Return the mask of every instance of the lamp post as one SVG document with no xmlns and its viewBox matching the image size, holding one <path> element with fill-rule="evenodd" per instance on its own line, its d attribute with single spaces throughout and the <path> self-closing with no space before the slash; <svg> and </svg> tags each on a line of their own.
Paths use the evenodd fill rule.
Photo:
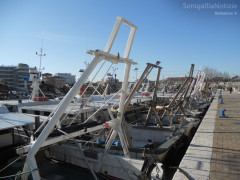
<svg viewBox="0 0 240 180">
<path fill-rule="evenodd" d="M 118 70 L 118 68 L 112 67 L 114 76 L 115 76 L 115 84 L 116 82 L 116 70 Z"/>
<path fill-rule="evenodd" d="M 239 75 L 237 75 L 237 87 L 239 93 Z"/>
<path fill-rule="evenodd" d="M 239 75 L 238 74 L 236 75 L 237 81 L 237 90 L 239 93 Z"/>
<path fill-rule="evenodd" d="M 136 73 L 136 82 L 137 80 L 137 74 L 138 68 L 136 67 L 135 66 L 134 70 Z"/>
</svg>

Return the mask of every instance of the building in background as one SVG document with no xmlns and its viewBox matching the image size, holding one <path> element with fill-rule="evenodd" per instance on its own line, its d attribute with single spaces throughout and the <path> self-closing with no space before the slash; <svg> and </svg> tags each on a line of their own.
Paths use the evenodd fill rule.
<svg viewBox="0 0 240 180">
<path fill-rule="evenodd" d="M 18 66 L 0 66 L 0 82 L 7 85 L 7 86 L 21 90 L 21 89 L 23 90 L 31 86 L 32 83 L 29 80 L 28 82 L 29 74 L 29 70 L 35 68 L 30 68 L 27 64 L 19 63 Z"/>
<path fill-rule="evenodd" d="M 37 67 L 31 68 L 26 64 L 20 63 L 16 66 L 3 66 L 5 65 L 0 66 L 0 83 L 3 84 L 7 85 L 9 87 L 15 89 L 13 90 L 18 90 L 23 91 L 29 88 L 32 84 L 33 83 L 28 80 L 29 78 L 29 71 L 30 69 L 34 69 Z M 45 73 L 43 74 L 42 75 L 42 79 L 45 83 L 54 85 L 58 88 L 62 87 L 66 84 L 74 84 L 75 82 L 75 76 L 70 74 L 71 73 L 56 73 L 53 77 L 53 75 L 49 73 Z"/>
<path fill-rule="evenodd" d="M 74 84 L 75 82 L 75 76 L 70 75 L 72 74 L 64 73 L 58 73 L 54 75 L 53 75 L 50 73 L 46 73 L 42 74 L 42 79 L 46 84 L 50 84 L 58 88 L 60 88 L 67 84 Z M 62 75 L 63 76 L 58 76 L 58 75 Z M 74 77 L 74 81 L 73 79 Z"/>
<path fill-rule="evenodd" d="M 62 77 L 57 76 L 53 76 L 52 79 L 52 83 L 55 87 L 60 88 L 62 88 L 65 84 L 66 86 L 66 79 Z"/>
<path fill-rule="evenodd" d="M 187 77 L 169 77 L 164 80 L 169 83 L 167 84 L 170 85 L 176 85 L 177 84 L 178 85 L 182 83 L 186 80 Z"/>
<path fill-rule="evenodd" d="M 70 84 L 74 84 L 76 82 L 76 78 L 75 75 L 71 75 L 71 73 L 56 73 L 55 76 L 61 77 L 65 79 L 66 81 L 66 83 Z"/>
<path fill-rule="evenodd" d="M 52 77 L 53 77 L 51 73 L 45 73 L 43 74 L 42 75 L 42 81 L 43 81 L 47 84 L 52 84 Z"/>
</svg>

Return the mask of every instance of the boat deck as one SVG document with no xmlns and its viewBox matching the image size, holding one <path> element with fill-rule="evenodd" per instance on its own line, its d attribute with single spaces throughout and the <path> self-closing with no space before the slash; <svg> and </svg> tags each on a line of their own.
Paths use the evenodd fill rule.
<svg viewBox="0 0 240 180">
<path fill-rule="evenodd" d="M 47 112 L 51 112 L 55 109 L 57 105 L 53 104 L 48 104 L 50 105 L 43 105 L 27 106 L 21 106 L 20 110 L 21 109 L 27 110 L 30 111 L 34 111 Z M 70 104 L 67 108 L 65 112 L 69 113 L 67 114 L 71 114 L 73 115 L 78 113 L 80 108 L 81 104 Z M 92 112 L 96 110 L 98 108 L 94 106 L 87 106 L 83 108 L 82 107 L 80 112 L 83 113 L 88 112 Z M 109 106 L 105 106 L 106 109 Z"/>
<path fill-rule="evenodd" d="M 42 122 L 47 119 L 47 117 L 34 115 L 28 114 L 24 114 L 16 112 L 14 113 L 4 113 L 0 114 L 0 130 L 2 130 L 12 128 L 19 126 L 32 125 L 35 123 L 35 119 L 38 118 L 39 118 L 40 122 Z"/>
<path fill-rule="evenodd" d="M 227 179 L 236 180 L 240 178 L 240 109 L 240 93 L 234 92 L 230 95 L 229 91 L 222 92 L 223 104 L 221 104 L 217 94 L 215 98 L 197 131 L 173 179 L 179 180 L 180 179 L 197 179 L 223 180 Z M 221 109 L 226 109 L 225 114 L 229 118 L 220 118 L 221 113 Z"/>
</svg>

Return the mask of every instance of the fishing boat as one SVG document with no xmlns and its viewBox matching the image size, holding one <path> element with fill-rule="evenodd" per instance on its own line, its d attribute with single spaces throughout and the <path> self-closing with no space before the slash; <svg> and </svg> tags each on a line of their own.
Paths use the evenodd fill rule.
<svg viewBox="0 0 240 180">
<path fill-rule="evenodd" d="M 17 149 L 17 154 L 26 154 L 26 161 L 24 165 L 23 172 L 31 172 L 33 179 L 36 180 L 41 179 L 40 174 L 41 169 L 38 168 L 39 160 L 38 162 L 37 153 L 44 152 L 45 156 L 52 159 L 88 169 L 91 173 L 94 179 L 98 179 L 98 174 L 119 179 L 154 179 L 161 178 L 163 174 L 162 163 L 171 147 L 181 146 L 183 136 L 190 123 L 182 124 L 176 128 L 173 128 L 172 123 L 170 128 L 164 128 L 156 110 L 156 105 L 154 100 L 157 95 L 158 79 L 155 82 L 155 89 L 150 99 L 151 103 L 144 126 L 130 125 L 125 118 L 125 114 L 129 109 L 134 110 L 130 105 L 137 88 L 142 82 L 135 83 L 136 88 L 128 96 L 127 93 L 129 76 L 131 65 L 136 64 L 133 60 L 129 59 L 130 52 L 137 27 L 132 23 L 122 17 L 118 17 L 104 51 L 100 50 L 89 50 L 88 53 L 94 56 L 94 58 L 76 83 L 56 107 L 52 111 L 48 117 L 34 133 L 33 137 L 29 143 Z M 99 106 L 94 109 L 88 117 L 81 117 L 84 113 L 84 109 L 88 104 L 83 101 L 84 91 L 76 101 L 74 99 L 88 78 L 93 77 L 89 84 L 93 81 L 100 71 L 93 71 L 99 64 L 100 70 L 105 62 L 110 63 L 109 67 L 105 75 L 106 75 L 113 64 L 125 64 L 123 76 L 122 88 Z M 131 28 L 124 55 L 121 57 L 119 53 L 111 55 L 110 51 L 122 23 L 128 24 Z M 151 127 L 147 125 L 152 114 L 154 112 L 156 120 L 159 126 Z M 158 78 L 159 78 L 161 67 L 156 64 L 147 63 L 146 74 L 153 66 L 158 69 Z M 109 102 L 119 95 L 119 102 L 113 113 L 112 106 Z M 78 111 L 72 117 L 67 116 L 71 109 L 67 110 L 69 106 L 78 107 Z M 27 180 L 27 174 L 23 174 L 22 178 Z M 81 116 L 80 123 L 75 120 Z M 91 137 L 93 140 L 86 139 Z M 98 116 L 101 111 L 101 117 Z M 77 103 L 80 99 L 81 103 Z M 67 124 L 62 123 L 67 121 Z"/>
<path fill-rule="evenodd" d="M 133 60 L 129 59 L 129 56 L 133 41 L 137 27 L 133 24 L 122 17 L 118 17 L 108 42 L 104 51 L 100 50 L 91 50 L 87 52 L 95 56 L 92 61 L 72 88 L 59 104 L 55 111 L 53 113 L 51 117 L 41 125 L 37 131 L 41 133 L 32 141 L 28 145 L 18 149 L 18 154 L 27 153 L 27 156 L 23 171 L 31 170 L 33 179 L 35 180 L 40 179 L 40 175 L 36 159 L 36 154 L 39 150 L 53 145 L 70 139 L 76 143 L 75 150 L 69 147 L 64 156 L 75 159 L 75 163 L 82 167 L 88 168 L 91 172 L 95 179 L 97 179 L 96 173 L 106 174 L 110 176 L 122 179 L 136 179 L 142 176 L 147 176 L 151 178 L 152 171 L 156 166 L 156 162 L 148 163 L 144 163 L 147 161 L 131 157 L 130 151 L 129 153 L 128 141 L 125 135 L 128 133 L 124 123 L 124 104 L 126 99 L 126 95 L 130 68 L 132 64 L 136 64 Z M 93 116 L 102 109 L 102 106 L 90 117 L 82 124 L 82 127 L 72 132 L 65 132 L 62 127 L 60 121 L 59 121 L 65 111 L 96 66 L 104 60 L 114 64 L 119 63 L 124 63 L 125 65 L 124 76 L 121 91 L 120 89 L 121 95 L 117 117 L 113 117 L 110 112 L 110 121 L 102 123 L 92 124 L 91 125 Z M 108 126 L 113 130 L 103 152 L 90 152 L 80 146 L 82 145 L 76 141 L 76 137 L 89 133 L 100 132 L 98 131 Z M 118 55 L 110 54 L 110 51 L 119 29 L 122 23 L 128 24 L 131 28 L 125 52 L 123 58 Z M 123 155 L 115 155 L 108 153 L 111 147 L 117 136 L 118 136 L 123 151 Z M 62 134 L 54 137 L 49 136 L 55 129 Z M 63 154 L 57 153 L 59 160 Z M 62 145 L 63 149 L 66 146 Z M 26 179 L 26 176 L 22 177 Z"/>
</svg>

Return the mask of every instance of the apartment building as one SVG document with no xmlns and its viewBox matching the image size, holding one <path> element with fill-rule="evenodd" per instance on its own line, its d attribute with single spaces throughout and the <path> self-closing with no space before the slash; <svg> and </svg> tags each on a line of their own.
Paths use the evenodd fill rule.
<svg viewBox="0 0 240 180">
<path fill-rule="evenodd" d="M 18 89 L 24 89 L 27 87 L 31 86 L 32 83 L 28 81 L 29 73 L 29 69 L 33 69 L 34 68 L 30 68 L 27 64 L 20 63 L 16 66 L 3 66 L 5 65 L 0 66 L 0 82 L 5 84 L 11 87 Z"/>
</svg>

